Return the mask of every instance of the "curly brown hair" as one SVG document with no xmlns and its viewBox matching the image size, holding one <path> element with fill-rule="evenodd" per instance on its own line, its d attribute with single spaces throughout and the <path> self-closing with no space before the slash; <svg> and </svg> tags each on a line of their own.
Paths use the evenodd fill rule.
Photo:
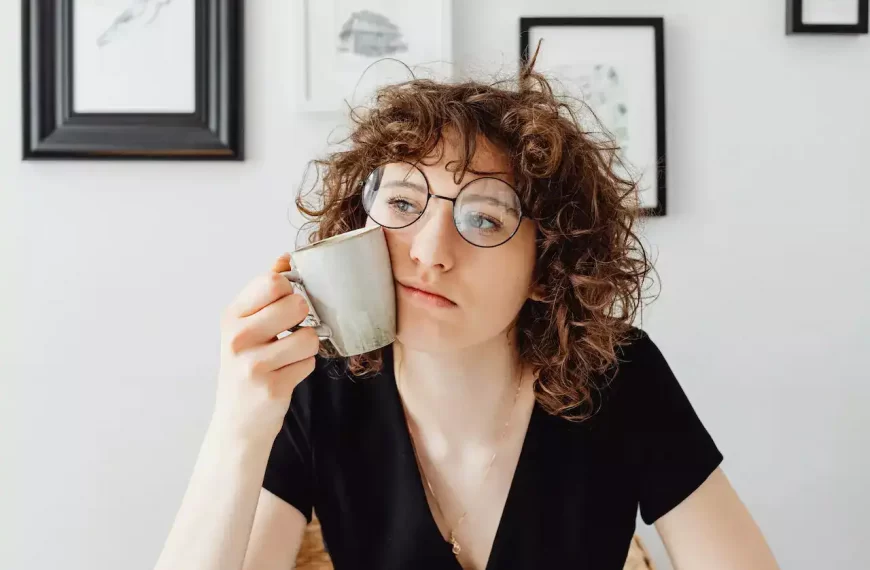
<svg viewBox="0 0 870 570">
<path fill-rule="evenodd" d="M 556 96 L 546 77 L 533 69 L 537 54 L 521 67 L 516 78 L 485 83 L 474 81 L 447 83 L 418 78 L 379 89 L 370 108 L 350 110 L 353 127 L 346 148 L 309 163 L 317 171 L 319 204 L 309 202 L 303 192 L 295 199 L 298 209 L 317 223 L 311 242 L 365 226 L 366 218 L 360 184 L 373 169 L 388 162 L 421 160 L 438 149 L 447 128 L 458 136 L 461 163 L 455 166 L 459 175 L 468 171 L 480 135 L 507 154 L 525 214 L 537 224 L 537 260 L 533 281 L 537 300 L 528 300 L 515 320 L 520 357 L 536 373 L 535 398 L 548 413 L 572 420 L 584 420 L 596 410 L 594 394 L 602 381 L 618 368 L 617 348 L 628 341 L 636 314 L 643 301 L 643 284 L 653 267 L 633 228 L 643 213 L 637 202 L 636 183 L 617 174 L 618 148 L 605 132 L 583 131 L 570 98 Z M 355 376 L 379 371 L 383 362 L 381 350 L 347 359 L 348 368 Z M 336 357 L 336 353 L 324 348 L 325 356 Z"/>
</svg>

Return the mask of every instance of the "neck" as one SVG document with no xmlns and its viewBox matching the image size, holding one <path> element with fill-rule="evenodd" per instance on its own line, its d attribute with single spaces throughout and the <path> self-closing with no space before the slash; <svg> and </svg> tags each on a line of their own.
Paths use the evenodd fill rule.
<svg viewBox="0 0 870 570">
<path fill-rule="evenodd" d="M 499 337 L 485 343 L 447 353 L 431 353 L 414 350 L 397 341 L 394 346 L 396 380 L 406 409 L 419 431 L 448 445 L 454 442 L 489 444 L 498 439 L 497 427 L 513 405 L 521 372 L 521 366 L 515 341 Z"/>
</svg>

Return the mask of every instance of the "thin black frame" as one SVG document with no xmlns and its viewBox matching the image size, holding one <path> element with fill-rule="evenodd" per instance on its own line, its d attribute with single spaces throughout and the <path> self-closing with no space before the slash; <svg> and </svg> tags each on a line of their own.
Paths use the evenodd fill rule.
<svg viewBox="0 0 870 570">
<path fill-rule="evenodd" d="M 868 34 L 870 30 L 870 0 L 854 0 L 858 3 L 859 15 L 858 24 L 805 24 L 802 19 L 803 13 L 803 0 L 786 0 L 786 35 L 805 34 Z"/>
<path fill-rule="evenodd" d="M 666 95 L 665 80 L 664 23 L 663 17 L 520 17 L 520 63 L 525 64 L 530 57 L 529 34 L 531 28 L 545 26 L 603 26 L 614 27 L 639 26 L 650 27 L 654 29 L 656 89 L 656 154 L 658 158 L 656 196 L 656 207 L 643 207 L 643 213 L 648 216 L 665 216 L 667 211 Z"/>
<path fill-rule="evenodd" d="M 181 160 L 244 160 L 243 0 L 195 0 L 195 109 L 193 113 L 78 113 L 73 110 L 73 0 L 22 0 L 22 49 L 23 159 L 158 159 Z"/>
<path fill-rule="evenodd" d="M 365 204 L 365 186 L 371 176 L 386 166 L 384 165 L 375 168 L 360 184 L 363 193 L 362 197 L 363 207 L 369 217 L 377 224 L 388 229 L 403 229 L 412 225 L 421 219 L 424 214 L 429 203 L 433 197 L 451 202 L 451 208 L 454 225 L 461 238 L 473 246 L 488 249 L 498 247 L 508 242 L 516 235 L 524 218 L 527 218 L 523 204 L 515 187 L 504 180 L 493 176 L 483 176 L 471 180 L 460 187 L 456 197 L 452 198 L 437 194 L 432 191 L 432 187 L 425 173 L 409 161 L 400 161 L 414 168 L 423 178 L 426 184 L 426 203 L 418 217 L 404 226 L 387 226 L 377 221 L 371 214 Z M 474 183 L 486 179 L 492 179 L 501 182 L 512 190 L 517 199 L 520 211 L 517 224 L 510 236 L 498 244 L 489 246 L 480 245 L 469 240 L 461 231 L 456 221 L 456 203 L 464 191 Z M 382 175 L 380 173 L 378 183 L 379 187 Z"/>
</svg>

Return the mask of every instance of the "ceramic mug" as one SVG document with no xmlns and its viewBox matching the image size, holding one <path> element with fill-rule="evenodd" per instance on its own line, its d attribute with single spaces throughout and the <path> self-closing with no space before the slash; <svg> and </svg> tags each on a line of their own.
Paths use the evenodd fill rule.
<svg viewBox="0 0 870 570">
<path fill-rule="evenodd" d="M 314 326 L 321 340 L 328 340 L 342 357 L 358 355 L 392 344 L 396 337 L 396 311 L 395 288 L 390 259 L 383 228 L 379 226 L 371 226 L 337 235 L 300 248 L 290 254 L 292 271 L 282 272 L 308 302 L 311 313 L 299 326 Z"/>
</svg>

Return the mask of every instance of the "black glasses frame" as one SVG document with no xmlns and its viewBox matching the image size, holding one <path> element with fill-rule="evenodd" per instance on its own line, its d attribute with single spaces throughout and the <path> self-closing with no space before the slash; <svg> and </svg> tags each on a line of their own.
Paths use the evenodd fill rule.
<svg viewBox="0 0 870 570">
<path fill-rule="evenodd" d="M 493 176 L 483 176 L 470 181 L 461 186 L 456 196 L 452 198 L 433 193 L 431 185 L 425 173 L 414 164 L 403 160 L 390 162 L 389 164 L 402 163 L 407 164 L 416 170 L 422 175 L 426 185 L 427 195 L 426 202 L 420 214 L 412 222 L 403 226 L 388 226 L 380 223 L 369 214 L 363 199 L 363 208 L 371 219 L 380 226 L 389 229 L 403 229 L 409 227 L 422 218 L 432 197 L 437 198 L 451 202 L 451 215 L 454 227 L 462 239 L 473 246 L 488 249 L 503 245 L 512 239 L 519 229 L 525 216 L 522 201 L 515 187 L 504 180 Z M 497 180 L 510 188 L 516 196 L 519 209 L 518 222 L 513 232 L 499 244 L 483 246 L 473 242 L 466 238 L 456 225 L 455 206 L 463 191 L 473 183 L 487 179 Z M 369 177 L 376 171 L 388 165 L 384 164 L 373 169 L 359 185 L 362 192 Z"/>
</svg>

